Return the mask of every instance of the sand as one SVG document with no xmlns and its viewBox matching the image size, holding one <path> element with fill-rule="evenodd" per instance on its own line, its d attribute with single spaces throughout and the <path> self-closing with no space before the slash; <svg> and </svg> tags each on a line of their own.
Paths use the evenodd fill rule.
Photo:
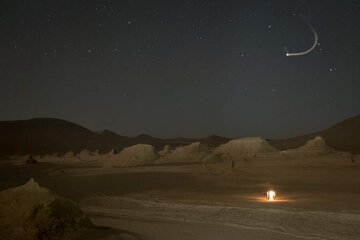
<svg viewBox="0 0 360 240">
<path fill-rule="evenodd" d="M 43 186 L 55 191 L 60 195 L 78 202 L 83 210 L 89 215 L 94 224 L 129 231 L 140 239 L 158 240 L 167 239 L 253 239 L 267 239 L 357 239 L 360 234 L 360 162 L 356 156 L 354 163 L 347 154 L 334 153 L 326 155 L 291 158 L 287 156 L 264 155 L 245 162 L 241 161 L 236 162 L 235 169 L 230 169 L 231 161 L 216 163 L 175 164 L 119 168 L 84 167 L 42 163 L 31 165 L 14 165 L 10 162 L 0 162 L 0 189 L 21 185 L 32 176 Z M 270 188 L 276 190 L 279 198 L 274 203 L 267 202 L 263 193 Z"/>
</svg>

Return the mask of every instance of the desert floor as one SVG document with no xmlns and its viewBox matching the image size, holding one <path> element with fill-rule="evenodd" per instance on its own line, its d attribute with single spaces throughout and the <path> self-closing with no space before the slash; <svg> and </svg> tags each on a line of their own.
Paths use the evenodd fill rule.
<svg viewBox="0 0 360 240">
<path fill-rule="evenodd" d="M 88 213 L 95 224 L 124 230 L 134 234 L 127 239 L 161 240 L 166 239 L 178 240 L 183 239 L 203 240 L 246 239 L 252 240 L 259 239 L 360 239 L 360 164 L 337 155 L 289 159 L 255 159 L 244 162 L 236 162 L 234 170 L 230 169 L 230 162 L 202 164 L 188 164 L 148 166 L 124 168 L 80 166 L 67 166 L 42 163 L 31 165 L 25 165 L 7 161 L 0 162 L 0 190 L 24 184 L 31 176 L 42 186 L 50 189 L 62 196 L 78 202 L 84 211 Z M 274 189 L 279 197 L 275 202 L 267 202 L 263 193 L 270 189 Z"/>
</svg>

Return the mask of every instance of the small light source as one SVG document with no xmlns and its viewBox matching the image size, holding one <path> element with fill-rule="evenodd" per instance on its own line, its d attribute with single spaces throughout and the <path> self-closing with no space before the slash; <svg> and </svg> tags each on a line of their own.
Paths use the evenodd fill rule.
<svg viewBox="0 0 360 240">
<path fill-rule="evenodd" d="M 271 190 L 267 191 L 267 194 L 266 194 L 268 201 L 274 201 L 276 196 L 276 195 L 275 191 Z"/>
</svg>

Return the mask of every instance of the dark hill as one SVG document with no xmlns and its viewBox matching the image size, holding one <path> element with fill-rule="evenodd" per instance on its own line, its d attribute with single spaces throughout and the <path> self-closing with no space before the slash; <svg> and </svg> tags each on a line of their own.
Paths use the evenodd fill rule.
<svg viewBox="0 0 360 240">
<path fill-rule="evenodd" d="M 103 130 L 98 134 L 105 138 L 112 141 L 119 142 L 117 141 L 126 142 L 133 142 L 133 138 L 120 135 L 116 133 L 109 130 Z"/>
<path fill-rule="evenodd" d="M 177 138 L 171 139 L 162 139 L 153 137 L 149 135 L 143 134 L 133 137 L 128 137 L 119 135 L 111 131 L 107 130 L 96 133 L 81 126 L 67 121 L 51 118 L 35 118 L 35 119 L 11 121 L 0 121 L 0 156 L 23 154 L 41 154 L 64 153 L 68 151 L 79 152 L 84 149 L 93 151 L 97 149 L 101 152 L 107 152 L 113 149 L 119 152 L 125 147 L 141 143 L 153 145 L 158 150 L 162 149 L 165 145 L 169 145 L 175 147 L 188 144 L 194 141 L 199 141 L 196 139 Z M 217 145 L 221 137 L 211 137 L 199 140 L 210 145 Z"/>
<path fill-rule="evenodd" d="M 226 138 L 214 135 L 204 138 L 190 139 L 184 138 L 162 139 L 143 134 L 136 137 L 130 137 L 122 136 L 108 130 L 105 130 L 100 133 L 96 133 L 76 124 L 62 120 L 50 118 L 38 118 L 36 119 L 13 121 L 0 121 L 0 156 L 20 154 L 34 154 L 63 153 L 67 151 L 71 151 L 78 152 L 84 149 L 94 150 L 98 149 L 102 152 L 106 152 L 112 149 L 119 151 L 125 147 L 136 144 L 144 143 L 153 145 L 156 149 L 160 149 L 167 145 L 174 147 L 188 144 L 192 142 L 198 141 L 210 147 L 214 147 L 227 142 L 232 139 Z M 360 115 L 341 122 L 323 131 L 309 134 L 287 139 L 273 140 L 268 141 L 279 150 L 283 150 L 300 147 L 309 140 L 317 136 L 322 136 L 329 146 L 337 150 L 356 153 L 360 153 Z"/>
<path fill-rule="evenodd" d="M 13 121 L 0 121 L 0 155 L 23 154 L 33 154 L 56 153 L 54 152 L 62 153 L 71 150 L 77 152 L 83 149 L 108 151 L 114 148 L 121 148 L 121 144 L 112 141 L 102 137 L 95 133 L 85 128 L 70 122 L 62 120 L 49 118 L 36 118 L 36 119 Z"/>
<path fill-rule="evenodd" d="M 271 144 L 276 148 L 280 150 L 284 150 L 288 149 L 297 148 L 305 144 L 309 140 L 317 136 L 320 136 L 324 138 L 327 144 L 336 150 L 349 152 L 356 153 L 360 153 L 360 115 L 350 118 L 338 123 L 331 127 L 322 131 L 304 135 L 291 138 L 287 139 L 273 140 L 269 140 L 270 144 Z"/>
<path fill-rule="evenodd" d="M 172 147 L 176 147 L 182 145 L 191 144 L 192 140 L 184 138 L 178 139 L 179 138 L 170 139 L 166 139 L 158 138 L 145 134 L 141 134 L 137 136 L 133 137 L 125 137 L 117 134 L 108 130 L 105 130 L 100 134 L 106 138 L 116 142 L 127 143 L 127 145 L 144 144 L 149 144 L 153 146 L 158 150 L 161 150 L 165 145 L 169 145 Z"/>
</svg>

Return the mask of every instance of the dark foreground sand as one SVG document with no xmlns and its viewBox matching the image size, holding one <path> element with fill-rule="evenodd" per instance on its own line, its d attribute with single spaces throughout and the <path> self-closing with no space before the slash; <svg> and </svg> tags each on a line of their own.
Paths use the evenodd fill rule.
<svg viewBox="0 0 360 240">
<path fill-rule="evenodd" d="M 360 233 L 360 167 L 356 164 L 340 164 L 332 162 L 325 164 L 314 164 L 317 159 L 302 164 L 255 163 L 239 164 L 235 170 L 229 170 L 229 163 L 211 164 L 206 167 L 201 164 L 157 166 L 126 168 L 100 168 L 60 166 L 49 164 L 40 164 L 28 166 L 16 166 L 11 163 L 0 163 L 1 179 L 0 190 L 25 183 L 31 175 L 42 186 L 47 187 L 61 195 L 79 202 L 82 208 L 88 213 L 95 224 L 133 232 L 138 238 L 152 240 L 175 239 L 287 239 L 359 239 Z M 270 203 L 264 200 L 263 192 L 271 188 L 276 190 L 279 197 L 277 201 Z"/>
</svg>

